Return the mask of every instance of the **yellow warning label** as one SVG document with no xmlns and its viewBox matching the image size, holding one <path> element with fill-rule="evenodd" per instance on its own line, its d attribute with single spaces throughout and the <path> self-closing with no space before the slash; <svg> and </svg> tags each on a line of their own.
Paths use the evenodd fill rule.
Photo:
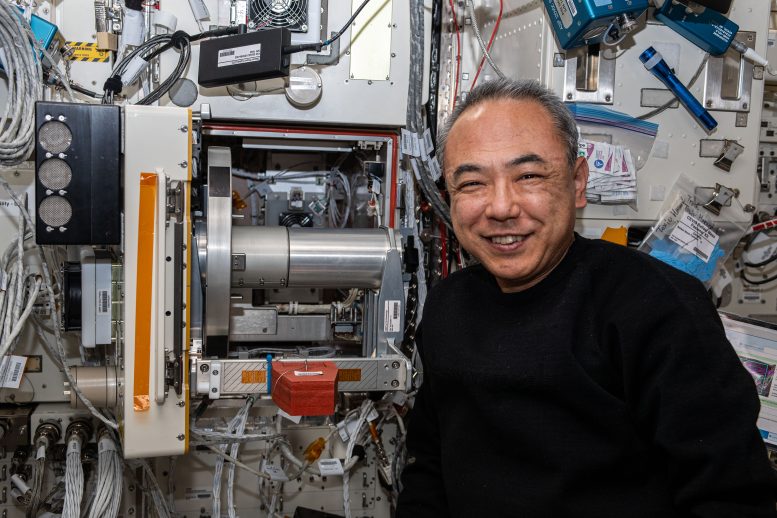
<svg viewBox="0 0 777 518">
<path fill-rule="evenodd" d="M 338 369 L 338 382 L 354 382 L 361 381 L 361 369 Z"/>
<path fill-rule="evenodd" d="M 251 384 L 264 383 L 266 380 L 266 371 L 246 370 L 242 372 L 242 384 Z"/>
<path fill-rule="evenodd" d="M 68 59 L 72 61 L 103 62 L 107 62 L 110 56 L 110 52 L 106 50 L 102 50 L 97 47 L 97 43 L 85 42 L 67 42 L 67 44 L 73 51 Z"/>
</svg>

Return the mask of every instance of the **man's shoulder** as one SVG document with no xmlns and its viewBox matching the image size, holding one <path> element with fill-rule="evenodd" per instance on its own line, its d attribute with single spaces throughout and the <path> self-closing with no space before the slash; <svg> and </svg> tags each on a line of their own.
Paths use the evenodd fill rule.
<svg viewBox="0 0 777 518">
<path fill-rule="evenodd" d="M 672 285 L 683 289 L 688 288 L 697 288 L 703 285 L 698 279 L 639 250 L 601 240 L 578 237 L 583 249 L 583 260 L 595 271 L 607 274 L 615 280 L 630 280 L 646 284 Z"/>
</svg>

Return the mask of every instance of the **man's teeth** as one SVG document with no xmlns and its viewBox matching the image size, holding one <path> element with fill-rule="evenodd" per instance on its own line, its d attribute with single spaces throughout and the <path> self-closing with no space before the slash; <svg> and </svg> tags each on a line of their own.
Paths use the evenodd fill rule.
<svg viewBox="0 0 777 518">
<path fill-rule="evenodd" d="M 496 244 L 506 245 L 522 241 L 524 238 L 524 236 L 519 236 L 516 235 L 512 236 L 501 236 L 491 237 L 491 241 Z"/>
</svg>

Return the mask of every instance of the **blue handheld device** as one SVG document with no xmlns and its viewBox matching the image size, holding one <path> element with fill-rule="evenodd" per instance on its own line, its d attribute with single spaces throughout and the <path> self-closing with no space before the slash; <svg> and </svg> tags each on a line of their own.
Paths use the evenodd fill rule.
<svg viewBox="0 0 777 518">
<path fill-rule="evenodd" d="M 669 27 L 705 51 L 715 56 L 720 55 L 726 52 L 739 29 L 738 25 L 719 12 L 694 2 L 689 2 L 692 6 L 670 0 L 665 0 L 663 4 L 655 10 L 655 17 Z"/>
<path fill-rule="evenodd" d="M 636 25 L 636 18 L 646 11 L 648 7 L 648 0 L 631 0 L 627 2 L 620 0 L 543 0 L 560 47 L 564 50 L 582 46 L 600 43 L 608 37 L 612 38 L 610 33 L 613 29 L 621 35 L 634 29 Z"/>
<path fill-rule="evenodd" d="M 645 68 L 655 75 L 678 99 L 709 132 L 717 126 L 717 122 L 702 105 L 680 81 L 672 71 L 659 52 L 651 46 L 642 53 L 639 57 L 640 61 L 644 64 Z"/>
</svg>

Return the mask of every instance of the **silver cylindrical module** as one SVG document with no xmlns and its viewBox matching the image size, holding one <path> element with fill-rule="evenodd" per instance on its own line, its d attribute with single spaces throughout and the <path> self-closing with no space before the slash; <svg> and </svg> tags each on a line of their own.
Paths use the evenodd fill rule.
<svg viewBox="0 0 777 518">
<path fill-rule="evenodd" d="M 231 283 L 233 287 L 262 288 L 275 288 L 286 287 L 288 282 L 289 266 L 289 242 L 288 229 L 283 227 L 232 226 L 232 264 Z"/>
<path fill-rule="evenodd" d="M 89 367 L 77 367 L 73 366 L 71 371 L 77 386 L 83 393 L 96 407 L 112 409 L 118 407 L 118 384 L 116 368 L 111 366 Z M 70 403 L 72 408 L 85 408 L 75 392 L 66 381 L 66 386 L 65 395 L 70 397 Z"/>
<path fill-rule="evenodd" d="M 232 253 L 233 259 L 232 286 L 251 288 L 296 287 L 331 288 L 380 288 L 387 252 L 394 246 L 399 247 L 399 236 L 394 229 L 320 229 L 273 227 L 246 227 L 238 226 L 232 228 Z M 389 232 L 395 232 L 395 240 L 390 239 Z"/>
</svg>

